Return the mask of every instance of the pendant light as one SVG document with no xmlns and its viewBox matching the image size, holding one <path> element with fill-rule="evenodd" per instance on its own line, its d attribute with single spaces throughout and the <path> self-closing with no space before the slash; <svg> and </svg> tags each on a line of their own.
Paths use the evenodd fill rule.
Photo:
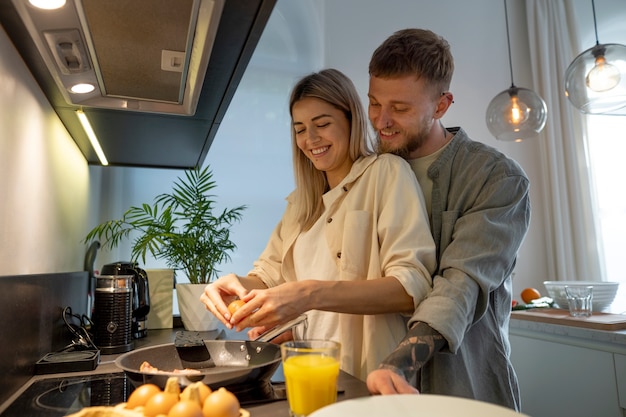
<svg viewBox="0 0 626 417">
<path fill-rule="evenodd" d="M 525 88 L 518 87 L 514 84 L 508 18 L 507 1 L 504 0 L 510 72 L 511 78 L 511 87 L 503 91 L 493 98 L 487 109 L 486 120 L 489 131 L 499 140 L 520 142 L 525 139 L 537 136 L 545 125 L 547 117 L 547 110 L 546 105 L 542 98 L 533 91 Z"/>
<path fill-rule="evenodd" d="M 626 106 L 626 46 L 619 44 L 600 44 L 598 40 L 595 6 L 594 0 L 592 0 L 592 6 L 596 45 L 579 54 L 572 62 L 566 71 L 565 78 L 565 85 L 566 95 L 572 104 L 583 113 L 594 114 L 609 114 Z"/>
</svg>

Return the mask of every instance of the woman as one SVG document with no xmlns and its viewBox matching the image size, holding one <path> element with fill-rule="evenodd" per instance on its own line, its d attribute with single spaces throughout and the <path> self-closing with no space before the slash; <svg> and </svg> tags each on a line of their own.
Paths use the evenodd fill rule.
<svg viewBox="0 0 626 417">
<path fill-rule="evenodd" d="M 435 268 L 435 248 L 429 229 L 423 196 L 413 173 L 404 159 L 391 155 L 376 155 L 370 150 L 367 138 L 367 121 L 354 86 L 346 76 L 332 68 L 308 75 L 298 82 L 291 94 L 292 142 L 296 188 L 287 199 L 288 204 L 265 249 L 246 277 L 229 274 L 208 285 L 202 297 L 204 303 L 227 327 L 239 330 L 256 325 L 250 335 L 308 312 L 307 334 L 296 334 L 301 337 L 338 340 L 342 345 L 342 369 L 362 379 L 393 349 L 406 333 L 406 314 L 410 316 L 418 304 L 430 291 L 432 284 L 431 275 Z M 231 315 L 226 303 L 239 296 L 246 303 Z"/>
</svg>

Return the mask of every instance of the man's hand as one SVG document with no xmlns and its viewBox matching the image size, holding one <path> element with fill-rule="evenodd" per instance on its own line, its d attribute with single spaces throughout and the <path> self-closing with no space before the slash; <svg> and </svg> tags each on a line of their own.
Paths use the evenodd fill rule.
<svg viewBox="0 0 626 417">
<path fill-rule="evenodd" d="M 371 394 L 380 394 L 384 395 L 395 394 L 417 394 L 420 392 L 414 387 L 403 377 L 388 369 L 378 369 L 371 372 L 367 377 L 366 383 Z"/>
</svg>

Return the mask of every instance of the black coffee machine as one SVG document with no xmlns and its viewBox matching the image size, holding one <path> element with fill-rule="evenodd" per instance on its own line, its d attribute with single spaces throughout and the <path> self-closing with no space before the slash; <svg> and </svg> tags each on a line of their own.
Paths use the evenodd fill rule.
<svg viewBox="0 0 626 417">
<path fill-rule="evenodd" d="M 101 275 L 133 275 L 133 280 L 132 285 L 133 289 L 132 300 L 132 335 L 134 339 L 142 338 L 147 336 L 147 316 L 150 310 L 149 290 L 147 273 L 139 267 L 137 263 L 122 261 L 104 265 L 100 271 Z"/>
</svg>

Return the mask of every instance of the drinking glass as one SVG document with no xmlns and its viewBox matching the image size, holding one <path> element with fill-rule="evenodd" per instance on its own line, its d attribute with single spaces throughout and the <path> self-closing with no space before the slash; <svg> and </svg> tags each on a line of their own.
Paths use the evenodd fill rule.
<svg viewBox="0 0 626 417">
<path fill-rule="evenodd" d="M 341 346 L 339 342 L 324 340 L 298 340 L 281 343 L 281 353 L 286 385 L 286 389 L 291 417 L 304 417 L 320 408 L 336 402 L 337 394 L 337 381 L 339 373 L 340 355 Z"/>
<path fill-rule="evenodd" d="M 592 315 L 593 286 L 587 285 L 576 285 L 572 286 L 566 286 L 565 290 L 568 301 L 570 315 L 574 317 L 588 317 Z"/>
</svg>

